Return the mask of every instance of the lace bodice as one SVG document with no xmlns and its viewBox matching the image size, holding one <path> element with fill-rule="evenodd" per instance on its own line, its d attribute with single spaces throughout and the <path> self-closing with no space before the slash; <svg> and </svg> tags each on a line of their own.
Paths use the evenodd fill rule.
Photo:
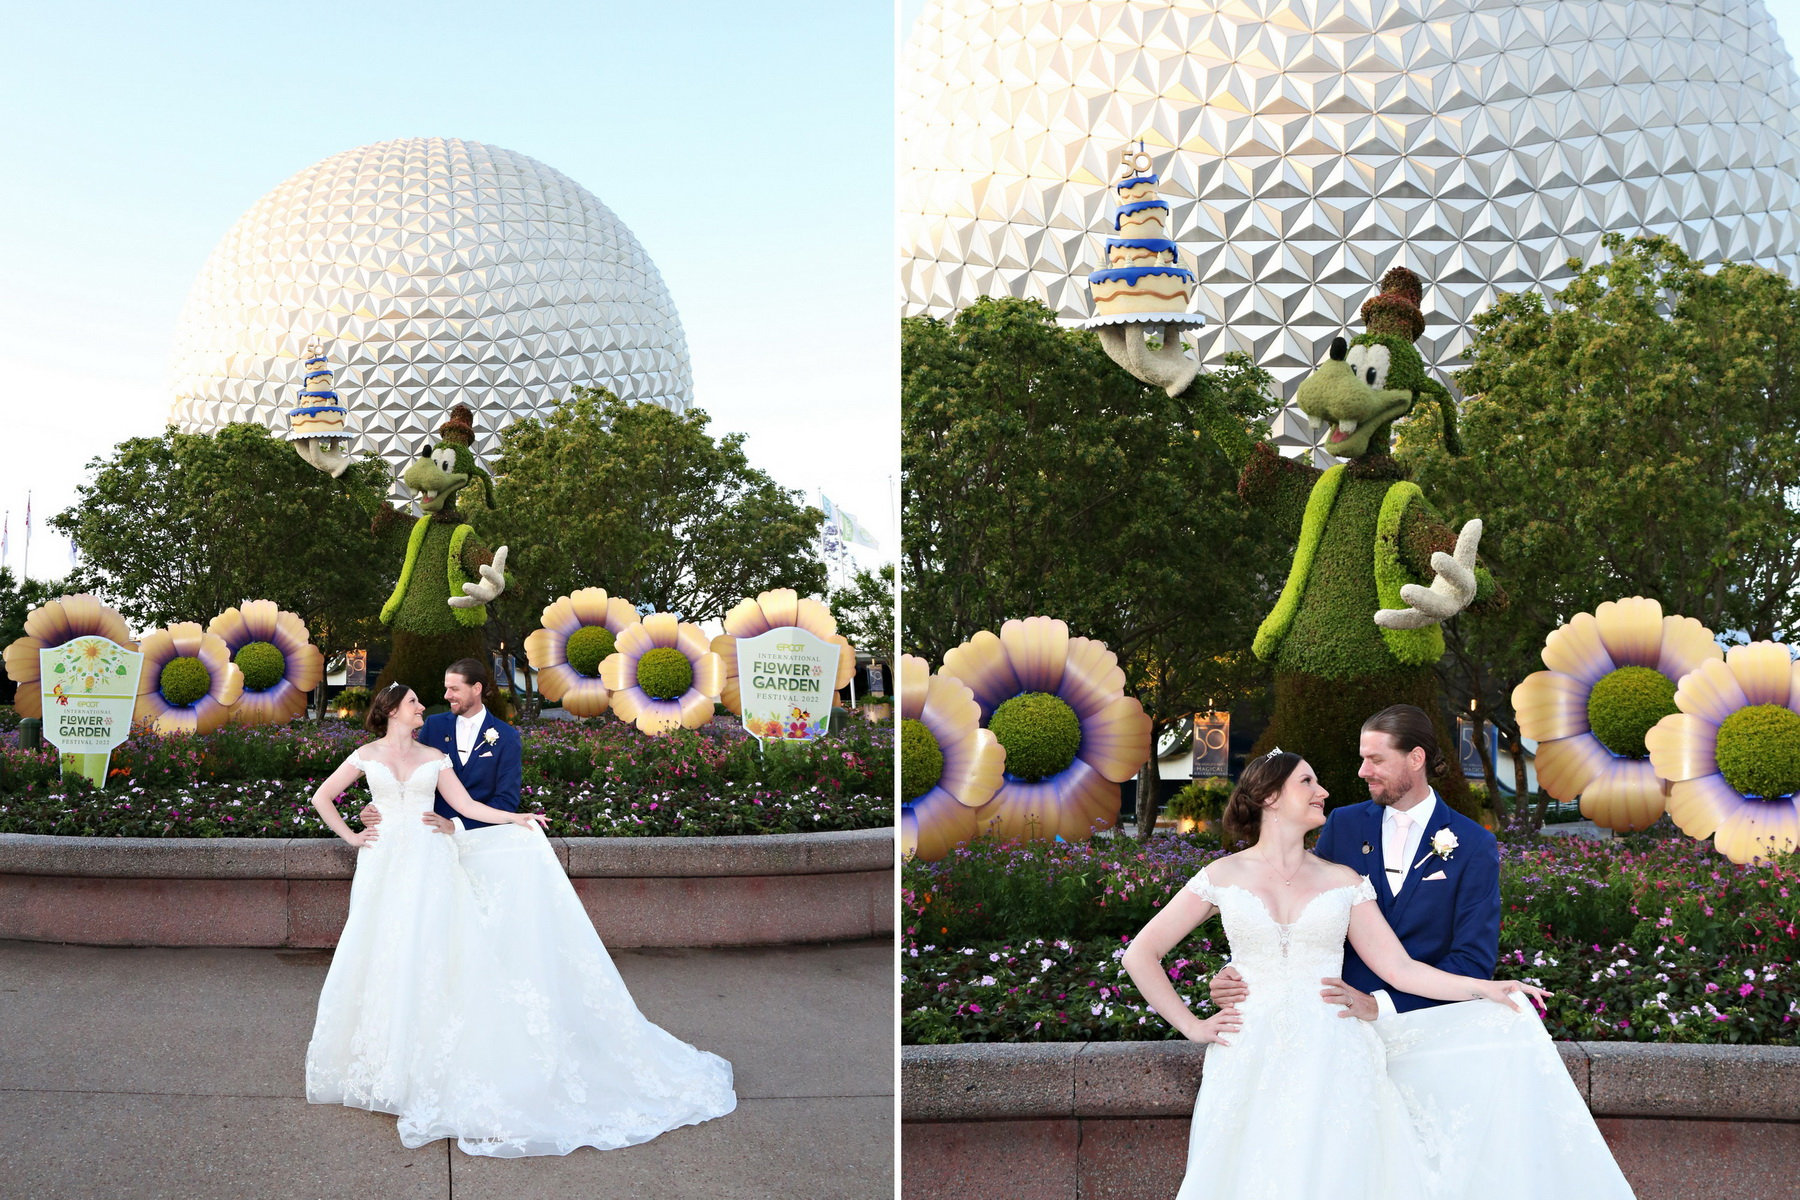
<svg viewBox="0 0 1800 1200">
<path fill-rule="evenodd" d="M 1230 943 L 1233 963 L 1255 989 L 1259 984 L 1281 985 L 1291 982 L 1317 990 L 1319 978 L 1340 975 L 1351 907 L 1358 903 L 1376 898 L 1371 882 L 1364 876 L 1358 882 L 1320 892 L 1310 899 L 1293 922 L 1285 925 L 1275 922 L 1261 897 L 1240 885 L 1213 883 L 1204 867 L 1185 887 L 1218 908 Z"/>
<path fill-rule="evenodd" d="M 451 767 L 450 758 L 440 754 L 419 765 L 403 780 L 386 764 L 359 749 L 351 756 L 362 770 L 368 782 L 373 802 L 382 814 L 384 823 L 396 817 L 407 816 L 417 818 L 434 805 L 438 774 Z"/>
</svg>

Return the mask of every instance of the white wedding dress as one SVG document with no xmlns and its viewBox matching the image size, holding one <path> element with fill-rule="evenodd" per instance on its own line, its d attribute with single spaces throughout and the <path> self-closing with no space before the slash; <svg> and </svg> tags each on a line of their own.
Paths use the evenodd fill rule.
<svg viewBox="0 0 1800 1200">
<path fill-rule="evenodd" d="M 1340 976 L 1351 907 L 1376 898 L 1368 879 L 1316 895 L 1290 925 L 1277 925 L 1258 895 L 1236 885 L 1213 885 L 1204 868 L 1185 886 L 1220 910 L 1236 967 L 1249 986 L 1240 1029 L 1229 1045 L 1208 1045 L 1190 1136 L 1188 1163 L 1177 1200 L 1472 1200 L 1564 1197 L 1603 1200 L 1632 1196 L 1537 1016 L 1485 1000 L 1439 1006 L 1371 1023 L 1339 1016 L 1341 1009 L 1320 997 L 1321 979 Z"/>
<path fill-rule="evenodd" d="M 364 771 L 381 818 L 379 839 L 358 853 L 348 916 L 322 991 L 306 1063 L 307 1099 L 396 1114 L 405 1146 L 453 1136 L 466 1153 L 498 1157 L 568 1153 L 581 1145 L 609 1149 L 644 1142 L 670 1129 L 719 1117 L 736 1108 L 731 1064 L 674 1037 L 641 1015 L 542 832 L 506 824 L 448 837 L 421 822 L 433 805 L 438 773 L 452 768 L 441 755 L 399 781 L 382 762 L 351 756 Z"/>
</svg>

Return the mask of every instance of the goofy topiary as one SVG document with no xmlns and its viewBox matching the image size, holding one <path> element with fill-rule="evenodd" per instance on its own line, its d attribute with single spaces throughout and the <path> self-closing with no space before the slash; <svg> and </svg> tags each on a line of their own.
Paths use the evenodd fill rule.
<svg viewBox="0 0 1800 1200">
<path fill-rule="evenodd" d="M 1335 807 L 1367 798 L 1357 774 L 1359 730 L 1365 719 L 1390 705 L 1410 702 L 1432 715 L 1442 746 L 1456 745 L 1443 725 L 1433 667 L 1445 650 L 1440 623 L 1467 607 L 1502 603 L 1489 574 L 1475 563 L 1482 523 L 1471 520 L 1457 536 L 1441 519 L 1390 452 L 1391 427 L 1427 397 L 1439 406 L 1446 445 L 1460 455 L 1453 402 L 1446 388 L 1430 378 L 1414 342 L 1424 329 L 1419 279 L 1409 270 L 1394 267 L 1361 311 L 1367 331 L 1350 342 L 1335 338 L 1328 360 L 1301 384 L 1295 401 L 1316 426 L 1328 427 L 1325 448 L 1348 461 L 1324 470 L 1280 456 L 1269 443 L 1253 443 L 1241 424 L 1222 409 L 1207 418 L 1207 433 L 1240 471 L 1239 496 L 1264 509 L 1297 544 L 1285 585 L 1254 639 L 1254 653 L 1275 666 L 1274 716 L 1253 754 L 1277 745 L 1306 756 Z M 1200 368 L 1172 336 L 1153 348 L 1140 325 L 1102 327 L 1098 332 L 1109 355 L 1138 378 L 1178 395 L 1188 387 Z M 1475 815 L 1466 783 L 1455 770 L 1434 782 L 1444 800 L 1467 815 Z"/>
<path fill-rule="evenodd" d="M 393 628 L 392 650 L 375 690 L 397 680 L 410 686 L 427 706 L 443 703 L 443 674 L 452 663 L 467 656 L 487 662 L 486 605 L 503 593 L 506 546 L 492 552 L 476 540 L 456 507 L 459 494 L 478 478 L 487 507 L 494 505 L 491 479 L 473 458 L 472 410 L 458 403 L 440 429 L 436 444 L 426 443 L 400 478 L 416 494 L 423 516 L 414 521 L 397 585 L 380 613 L 380 622 Z M 407 517 L 405 513 L 385 505 L 374 517 L 374 530 L 379 536 Z"/>
</svg>

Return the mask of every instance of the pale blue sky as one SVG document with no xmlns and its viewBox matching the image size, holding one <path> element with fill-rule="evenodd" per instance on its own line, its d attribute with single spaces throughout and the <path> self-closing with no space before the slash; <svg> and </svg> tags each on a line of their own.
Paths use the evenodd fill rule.
<svg viewBox="0 0 1800 1200">
<path fill-rule="evenodd" d="M 886 2 L 517 2 L 512 4 L 2 2 L 10 53 L 0 88 L 0 160 L 8 164 L 0 195 L 0 379 L 1 510 L 11 510 L 12 567 L 20 567 L 25 490 L 34 492 L 33 576 L 66 570 L 66 546 L 43 530 L 41 518 L 71 502 L 86 461 L 124 437 L 157 432 L 166 420 L 169 341 L 190 285 L 217 240 L 263 193 L 311 163 L 355 146 L 398 137 L 449 136 L 489 142 L 539 159 L 592 191 L 630 227 L 661 270 L 683 320 L 694 368 L 696 402 L 712 416 L 714 432 L 746 431 L 751 459 L 791 488 L 820 488 L 883 535 L 883 554 L 894 552 L 888 479 L 898 474 L 892 195 L 893 10 Z"/>
</svg>

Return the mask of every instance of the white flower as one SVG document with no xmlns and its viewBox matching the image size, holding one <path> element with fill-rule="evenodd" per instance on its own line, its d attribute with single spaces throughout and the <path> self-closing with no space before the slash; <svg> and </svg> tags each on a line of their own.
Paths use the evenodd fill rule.
<svg viewBox="0 0 1800 1200">
<path fill-rule="evenodd" d="M 1458 839 L 1452 830 L 1445 828 L 1440 830 L 1432 837 L 1432 852 L 1442 859 L 1448 859 L 1458 846 Z"/>
<path fill-rule="evenodd" d="M 489 728 L 484 732 L 484 741 L 491 746 L 498 741 L 498 736 L 497 729 Z"/>
</svg>

